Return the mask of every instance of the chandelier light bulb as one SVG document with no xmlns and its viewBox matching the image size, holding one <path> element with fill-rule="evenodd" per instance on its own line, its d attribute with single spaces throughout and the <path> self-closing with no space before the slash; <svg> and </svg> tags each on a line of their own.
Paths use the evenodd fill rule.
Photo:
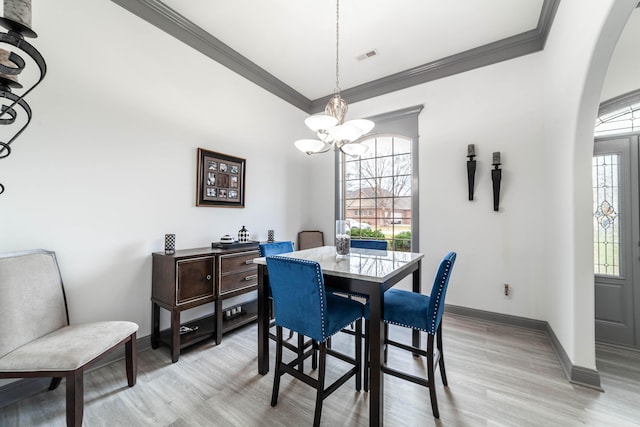
<svg viewBox="0 0 640 427">
<path fill-rule="evenodd" d="M 337 125 L 338 121 L 335 117 L 325 114 L 315 114 L 305 119 L 305 124 L 313 131 L 319 131 L 328 129 Z"/>
<path fill-rule="evenodd" d="M 320 152 L 325 146 L 325 143 L 319 140 L 309 139 L 302 139 L 294 142 L 295 147 L 299 150 L 308 154 Z"/>
<path fill-rule="evenodd" d="M 329 134 L 334 140 L 339 141 L 343 143 L 349 143 L 355 141 L 361 137 L 363 133 L 362 133 L 361 129 L 356 126 L 346 124 L 337 126 L 327 130 Z"/>
<path fill-rule="evenodd" d="M 365 154 L 368 150 L 369 146 L 361 143 L 348 143 L 341 146 L 340 149 L 346 154 L 352 156 L 361 156 Z"/>
<path fill-rule="evenodd" d="M 347 125 L 354 126 L 360 129 L 362 133 L 362 135 L 364 135 L 368 133 L 373 129 L 375 125 L 373 121 L 365 119 L 353 119 L 355 120 L 350 120 L 343 124 Z"/>
</svg>

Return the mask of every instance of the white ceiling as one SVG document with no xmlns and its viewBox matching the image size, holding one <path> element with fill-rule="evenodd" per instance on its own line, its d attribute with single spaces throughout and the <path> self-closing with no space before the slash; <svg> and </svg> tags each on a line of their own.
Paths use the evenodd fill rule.
<svg viewBox="0 0 640 427">
<path fill-rule="evenodd" d="M 561 0 L 388 0 L 342 0 L 340 8 L 340 87 L 343 97 L 351 103 L 379 96 L 445 77 L 543 50 Z M 333 94 L 336 80 L 336 0 L 110 0 L 125 9 L 292 105 L 310 114 L 322 111 L 329 97 Z M 374 49 L 378 54 L 363 60 L 363 54 Z"/>
<path fill-rule="evenodd" d="M 343 0 L 340 4 L 340 88 L 346 89 L 521 33 L 536 29 L 544 0 Z M 163 3 L 309 99 L 316 99 L 332 93 L 335 86 L 336 2 L 332 0 L 237 0 L 232 1 L 190 0 L 162 0 Z M 377 56 L 359 61 L 359 56 L 373 49 L 377 50 Z"/>
</svg>

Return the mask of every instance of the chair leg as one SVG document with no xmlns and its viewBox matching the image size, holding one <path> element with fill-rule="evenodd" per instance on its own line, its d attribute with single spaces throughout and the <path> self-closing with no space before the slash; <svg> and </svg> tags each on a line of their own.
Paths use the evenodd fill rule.
<svg viewBox="0 0 640 427">
<path fill-rule="evenodd" d="M 129 387 L 133 387 L 136 383 L 137 373 L 137 348 L 136 333 L 134 332 L 130 337 L 129 341 L 125 342 L 125 358 L 127 378 Z"/>
<path fill-rule="evenodd" d="M 312 369 L 315 370 L 318 368 L 318 345 L 316 341 L 314 340 L 312 343 L 312 347 L 313 351 L 312 356 Z"/>
<path fill-rule="evenodd" d="M 428 333 L 427 346 L 427 364 L 428 384 L 433 415 L 435 418 L 439 418 L 439 413 L 436 394 L 434 378 L 434 336 Z"/>
<path fill-rule="evenodd" d="M 302 355 L 303 357 L 304 351 L 304 344 L 305 338 L 302 334 L 298 334 L 298 339 L 297 348 L 298 348 L 297 355 L 298 359 L 299 357 L 298 370 L 301 372 L 305 371 L 304 370 L 304 361 Z"/>
<path fill-rule="evenodd" d="M 271 406 L 276 406 L 278 398 L 279 389 L 281 373 L 282 355 L 283 351 L 282 340 L 282 326 L 276 326 L 276 358 L 274 374 L 274 381 L 272 393 Z"/>
<path fill-rule="evenodd" d="M 66 375 L 66 418 L 68 427 L 78 427 L 82 426 L 83 412 L 83 368 L 80 368 L 75 371 L 73 371 Z"/>
<path fill-rule="evenodd" d="M 319 367 L 317 385 L 317 393 L 313 427 L 318 427 L 320 423 L 322 408 L 324 398 L 325 376 L 326 368 L 327 350 L 326 341 L 321 343 L 320 342 L 319 351 Z"/>
<path fill-rule="evenodd" d="M 362 388 L 362 320 L 360 319 L 355 322 L 356 323 L 355 338 L 355 357 L 357 369 L 356 378 L 356 390 L 359 392 Z"/>
<path fill-rule="evenodd" d="M 384 341 L 385 339 L 384 348 L 384 363 L 386 364 L 388 360 L 388 344 L 387 346 L 386 341 L 388 338 L 389 334 L 389 330 L 388 323 L 384 323 Z"/>
<path fill-rule="evenodd" d="M 53 377 L 52 379 L 48 390 L 54 390 L 60 385 L 62 378 L 63 377 Z"/>
<path fill-rule="evenodd" d="M 446 375 L 445 365 L 443 352 L 442 337 L 442 322 L 438 328 L 436 337 L 437 339 L 437 348 L 439 352 L 439 365 L 441 376 L 442 381 L 444 386 L 448 386 L 448 383 Z"/>
<path fill-rule="evenodd" d="M 365 319 L 364 324 L 365 322 L 364 331 L 364 360 L 363 364 L 364 386 L 364 391 L 367 392 L 369 391 L 369 362 L 370 352 L 369 345 L 370 347 L 369 338 L 369 320 Z"/>
</svg>

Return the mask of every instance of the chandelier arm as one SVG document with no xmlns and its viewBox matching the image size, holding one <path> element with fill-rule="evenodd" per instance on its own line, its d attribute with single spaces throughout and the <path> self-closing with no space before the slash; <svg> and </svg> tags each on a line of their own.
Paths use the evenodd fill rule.
<svg viewBox="0 0 640 427">
<path fill-rule="evenodd" d="M 325 143 L 326 146 L 322 150 L 314 152 L 310 151 L 307 151 L 306 154 L 309 155 L 325 153 L 329 151 L 334 145 L 333 143 Z"/>
</svg>

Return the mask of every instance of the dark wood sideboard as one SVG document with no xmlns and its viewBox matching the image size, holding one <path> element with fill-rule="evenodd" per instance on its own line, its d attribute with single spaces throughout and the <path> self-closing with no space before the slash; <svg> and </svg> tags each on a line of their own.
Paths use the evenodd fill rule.
<svg viewBox="0 0 640 427">
<path fill-rule="evenodd" d="M 152 253 L 152 321 L 151 344 L 154 349 L 164 344 L 171 349 L 172 362 L 178 361 L 181 349 L 209 338 L 215 338 L 217 345 L 221 342 L 223 334 L 257 319 L 257 303 L 255 299 L 247 301 L 238 306 L 236 312 L 230 314 L 229 307 L 223 308 L 223 300 L 257 290 L 257 266 L 251 261 L 258 256 L 258 242 L 227 248 L 206 248 L 178 250 L 171 254 L 163 252 Z M 181 324 L 181 312 L 212 302 L 216 305 L 212 314 Z M 160 308 L 168 310 L 171 317 L 170 328 L 160 331 Z M 181 327 L 187 331 L 181 333 Z"/>
</svg>

